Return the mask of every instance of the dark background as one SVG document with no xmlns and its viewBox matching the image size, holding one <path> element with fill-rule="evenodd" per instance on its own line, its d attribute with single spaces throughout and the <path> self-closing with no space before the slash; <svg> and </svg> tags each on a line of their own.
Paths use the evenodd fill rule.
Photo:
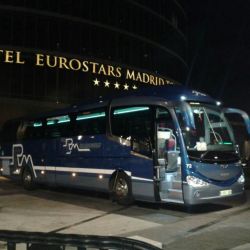
<svg viewBox="0 0 250 250">
<path fill-rule="evenodd" d="M 186 3 L 188 16 L 189 58 L 189 73 L 185 84 L 190 87 L 198 89 L 208 93 L 214 97 L 222 100 L 225 106 L 242 108 L 250 114 L 250 1 L 246 0 L 229 1 L 223 0 L 191 0 Z"/>
<path fill-rule="evenodd" d="M 25 55 L 26 65 L 13 65 L 1 63 L 0 82 L 0 96 L 28 100 L 37 100 L 55 103 L 72 103 L 93 95 L 99 96 L 99 88 L 93 88 L 92 75 L 84 75 L 77 72 L 34 67 L 30 59 L 35 51 L 71 57 L 85 57 L 100 61 L 109 62 L 132 67 L 142 71 L 147 71 L 162 75 L 195 89 L 203 91 L 218 99 L 222 100 L 226 106 L 238 107 L 250 113 L 250 90 L 249 83 L 250 47 L 249 43 L 250 33 L 250 0 L 239 0 L 235 1 L 217 0 L 128 0 L 121 1 L 113 0 L 65 0 L 61 1 L 41 0 L 0 0 L 0 26 L 1 30 L 0 43 L 3 48 L 18 49 Z M 101 93 L 107 89 L 100 88 Z M 188 28 L 186 33 L 186 24 Z"/>
</svg>

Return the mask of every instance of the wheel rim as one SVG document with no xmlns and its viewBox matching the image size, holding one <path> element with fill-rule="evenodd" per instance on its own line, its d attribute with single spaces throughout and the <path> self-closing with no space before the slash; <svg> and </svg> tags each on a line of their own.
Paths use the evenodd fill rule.
<svg viewBox="0 0 250 250">
<path fill-rule="evenodd" d="M 124 178 L 119 178 L 117 181 L 116 186 L 116 190 L 115 188 L 117 196 L 122 197 L 123 197 L 127 196 L 128 192 L 128 186 L 126 180 L 122 179 Z"/>
</svg>

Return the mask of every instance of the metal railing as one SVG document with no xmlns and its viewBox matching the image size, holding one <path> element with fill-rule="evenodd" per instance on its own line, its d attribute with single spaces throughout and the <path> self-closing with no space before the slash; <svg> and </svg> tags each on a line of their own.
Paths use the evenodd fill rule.
<svg viewBox="0 0 250 250">
<path fill-rule="evenodd" d="M 2 250 L 6 249 L 7 250 L 89 250 L 128 250 L 160 250 L 160 248 L 154 246 L 147 243 L 132 239 L 123 237 L 111 236 L 105 236 L 83 235 L 64 234 L 52 233 L 30 232 L 0 230 L 0 249 Z"/>
</svg>

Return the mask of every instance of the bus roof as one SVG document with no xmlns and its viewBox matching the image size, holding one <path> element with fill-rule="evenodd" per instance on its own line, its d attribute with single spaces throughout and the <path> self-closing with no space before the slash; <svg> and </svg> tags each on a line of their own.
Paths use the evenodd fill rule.
<svg viewBox="0 0 250 250">
<path fill-rule="evenodd" d="M 120 96 L 148 96 L 161 97 L 167 100 L 168 101 L 178 101 L 182 100 L 200 102 L 213 103 L 213 105 L 216 101 L 208 95 L 202 92 L 191 89 L 188 88 L 180 85 L 169 85 L 167 86 L 160 86 L 154 87 L 156 86 L 144 87 L 137 89 L 139 90 L 124 93 L 124 94 Z"/>
<path fill-rule="evenodd" d="M 124 90 L 124 92 L 115 95 L 103 96 L 98 99 L 91 100 L 79 103 L 65 108 L 38 114 L 37 115 L 33 115 L 29 117 L 24 117 L 27 119 L 37 119 L 42 117 L 46 117 L 69 113 L 77 112 L 78 110 L 87 109 L 100 108 L 106 106 L 112 100 L 121 98 L 132 97 L 130 98 L 137 97 L 146 97 L 155 99 L 157 97 L 167 101 L 177 101 L 202 102 L 214 104 L 216 103 L 216 100 L 212 98 L 208 95 L 204 93 L 195 90 L 189 89 L 183 86 L 179 85 L 170 85 L 166 86 L 157 86 L 141 87 L 137 90 L 132 91 L 128 91 Z"/>
</svg>

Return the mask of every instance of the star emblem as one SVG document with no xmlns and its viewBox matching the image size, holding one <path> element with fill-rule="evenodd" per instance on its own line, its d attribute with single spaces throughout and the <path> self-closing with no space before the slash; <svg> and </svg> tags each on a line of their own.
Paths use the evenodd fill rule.
<svg viewBox="0 0 250 250">
<path fill-rule="evenodd" d="M 110 86 L 110 82 L 107 80 L 104 82 L 105 86 L 105 87 L 109 87 Z"/>
<path fill-rule="evenodd" d="M 129 85 L 125 84 L 124 86 L 124 90 L 128 90 L 129 89 Z"/>
<path fill-rule="evenodd" d="M 139 88 L 135 85 L 134 84 L 132 88 L 135 90 Z"/>
<path fill-rule="evenodd" d="M 94 81 L 93 79 L 94 85 L 95 86 L 99 86 L 99 82 L 101 81 L 98 81 L 97 77 Z"/>
<path fill-rule="evenodd" d="M 115 87 L 115 89 L 119 89 L 120 85 L 117 81 L 114 85 Z"/>
</svg>

